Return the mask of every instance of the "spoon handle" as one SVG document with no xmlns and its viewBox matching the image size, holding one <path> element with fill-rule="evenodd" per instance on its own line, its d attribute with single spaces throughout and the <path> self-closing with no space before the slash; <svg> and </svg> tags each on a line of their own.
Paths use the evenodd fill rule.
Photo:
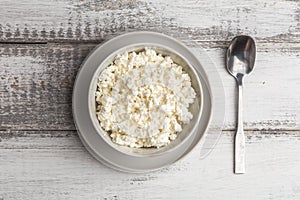
<svg viewBox="0 0 300 200">
<path fill-rule="evenodd" d="M 237 131 L 235 137 L 235 173 L 238 174 L 244 174 L 245 172 L 245 139 L 243 125 L 243 90 L 242 81 L 238 81 L 238 124 Z"/>
</svg>

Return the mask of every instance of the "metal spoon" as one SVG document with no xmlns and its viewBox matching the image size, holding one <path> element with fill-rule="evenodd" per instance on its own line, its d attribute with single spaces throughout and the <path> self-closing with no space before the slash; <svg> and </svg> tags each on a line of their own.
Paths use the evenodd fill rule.
<svg viewBox="0 0 300 200">
<path fill-rule="evenodd" d="M 235 137 L 235 170 L 234 170 L 236 174 L 241 174 L 245 173 L 245 139 L 243 127 L 243 80 L 244 76 L 249 74 L 253 71 L 256 53 L 256 48 L 254 40 L 248 36 L 237 36 L 232 40 L 230 45 L 227 51 L 227 69 L 230 74 L 236 78 L 238 86 L 238 121 L 237 126 L 238 124 L 237 131 Z"/>
</svg>

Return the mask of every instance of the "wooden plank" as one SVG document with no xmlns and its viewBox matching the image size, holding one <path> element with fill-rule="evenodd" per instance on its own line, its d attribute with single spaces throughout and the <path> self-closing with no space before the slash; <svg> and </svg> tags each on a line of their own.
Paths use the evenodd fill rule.
<svg viewBox="0 0 300 200">
<path fill-rule="evenodd" d="M 0 114 L 1 119 L 0 129 L 25 129 L 48 130 L 75 130 L 72 117 L 71 104 L 72 89 L 74 80 L 81 63 L 85 57 L 96 44 L 59 44 L 13 45 L 1 44 L 0 49 Z M 300 130 L 300 93 L 294 90 L 300 86 L 300 81 L 298 77 L 300 61 L 299 56 L 300 46 L 284 48 L 279 44 L 276 49 L 268 44 L 259 43 L 260 47 L 258 49 L 256 68 L 252 75 L 245 79 L 245 89 L 244 93 L 245 101 L 244 106 L 245 116 L 245 129 L 250 130 L 284 130 Z M 235 80 L 226 72 L 224 62 L 225 48 L 214 48 L 206 47 L 209 56 L 214 61 L 223 81 L 226 97 L 226 109 L 225 130 L 232 130 L 235 126 L 236 97 Z M 193 49 L 197 51 L 197 46 Z M 205 67 L 205 59 L 203 63 Z"/>
<path fill-rule="evenodd" d="M 50 132 L 46 131 L 36 132 L 11 131 L 11 138 L 2 134 L 0 145 L 0 199 L 8 200 L 13 199 L 49 199 L 155 199 L 263 199 L 300 199 L 300 176 L 299 171 L 300 159 L 298 155 L 300 150 L 300 136 L 299 132 L 267 132 L 246 132 L 247 138 L 246 142 L 247 150 L 247 173 L 243 175 L 233 175 L 233 137 L 232 132 L 224 132 L 218 144 L 212 153 L 203 160 L 199 159 L 199 149 L 197 148 L 183 160 L 167 168 L 153 173 L 137 174 L 127 174 L 114 171 L 105 167 L 92 158 L 82 146 L 75 132 Z"/>
<path fill-rule="evenodd" d="M 189 43 L 192 41 L 227 41 L 237 34 L 248 34 L 256 37 L 258 41 L 279 42 L 290 42 L 292 43 L 300 41 L 299 32 L 300 34 L 299 21 L 300 5 L 299 1 L 279 1 L 275 0 L 265 1 L 250 0 L 246 1 L 229 0 L 227 1 L 210 0 L 212 1 L 200 0 L 171 1 L 159 0 L 150 1 L 144 0 L 96 1 L 75 1 L 69 0 L 65 1 L 61 0 L 56 1 L 40 0 L 22 1 L 12 0 L 5 0 L 0 2 L 0 41 L 4 42 L 15 41 L 23 42 L 42 41 L 100 41 L 128 31 L 145 30 L 155 31 L 165 33 L 176 37 Z"/>
<path fill-rule="evenodd" d="M 259 45 L 257 55 L 254 72 L 249 76 L 245 77 L 244 84 L 244 128 L 250 130 L 267 130 L 271 129 L 288 130 L 300 130 L 300 111 L 297 107 L 299 102 L 300 97 L 296 89 L 300 87 L 300 81 L 295 74 L 299 74 L 297 66 L 300 66 L 299 48 L 286 49 L 282 47 L 274 48 L 269 49 L 267 46 L 257 44 Z M 213 49 L 206 49 L 209 56 L 215 63 L 222 79 L 224 85 L 226 102 L 225 129 L 230 130 L 235 127 L 237 104 L 237 90 L 235 81 L 233 77 L 229 76 L 225 68 L 224 50 L 217 51 Z"/>
</svg>

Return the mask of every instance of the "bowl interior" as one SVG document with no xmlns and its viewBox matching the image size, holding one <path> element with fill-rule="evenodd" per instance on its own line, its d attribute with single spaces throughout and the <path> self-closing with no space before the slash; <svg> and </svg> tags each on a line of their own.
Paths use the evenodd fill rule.
<svg viewBox="0 0 300 200">
<path fill-rule="evenodd" d="M 154 155 L 170 151 L 178 146 L 190 137 L 195 130 L 200 120 L 202 110 L 203 102 L 203 96 L 202 89 L 199 78 L 194 68 L 189 63 L 187 60 L 173 50 L 158 44 L 137 44 L 133 45 L 127 46 L 116 51 L 106 58 L 99 66 L 92 79 L 90 84 L 89 95 L 89 113 L 94 126 L 94 127 L 100 135 L 110 146 L 123 153 L 134 156 L 145 156 Z M 96 114 L 96 110 L 95 93 L 97 88 L 97 84 L 98 78 L 102 71 L 111 64 L 115 58 L 115 56 L 126 51 L 130 52 L 134 51 L 136 52 L 143 51 L 146 46 L 153 49 L 164 56 L 170 56 L 174 62 L 182 66 L 185 72 L 187 72 L 191 78 L 192 86 L 196 93 L 196 98 L 193 104 L 190 103 L 189 110 L 193 115 L 193 117 L 189 124 L 184 124 L 182 127 L 182 131 L 178 134 L 177 138 L 165 147 L 157 148 L 132 148 L 115 144 L 111 139 L 108 133 L 102 129 L 97 118 Z"/>
</svg>

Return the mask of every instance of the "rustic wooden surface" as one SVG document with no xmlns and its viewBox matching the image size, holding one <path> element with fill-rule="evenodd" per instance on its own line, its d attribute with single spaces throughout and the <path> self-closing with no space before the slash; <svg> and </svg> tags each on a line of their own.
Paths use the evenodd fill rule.
<svg viewBox="0 0 300 200">
<path fill-rule="evenodd" d="M 242 1 L 232 0 L 222 1 L 214 0 L 208 1 L 202 0 L 168 1 L 164 0 L 142 1 L 129 0 L 117 1 L 51 1 L 47 0 L 16 1 L 0 0 L 0 200 L 25 199 L 300 199 L 300 145 L 300 1 L 278 0 L 259 1 L 255 0 Z M 157 172 L 139 175 L 119 173 L 105 167 L 93 159 L 82 146 L 78 138 L 73 122 L 71 110 L 71 96 L 74 79 L 82 61 L 96 45 L 119 34 L 137 30 L 158 31 L 175 37 L 194 49 L 204 48 L 215 63 L 224 83 L 226 98 L 226 116 L 224 129 L 221 139 L 212 153 L 203 160 L 198 159 L 200 155 L 196 148 L 187 158 L 172 166 Z M 249 34 L 256 39 L 258 48 L 256 68 L 253 74 L 246 79 L 244 112 L 247 141 L 247 174 L 238 176 L 233 174 L 233 137 L 235 126 L 236 96 L 234 79 L 227 74 L 224 65 L 224 53 L 231 39 L 238 34 Z"/>
</svg>

